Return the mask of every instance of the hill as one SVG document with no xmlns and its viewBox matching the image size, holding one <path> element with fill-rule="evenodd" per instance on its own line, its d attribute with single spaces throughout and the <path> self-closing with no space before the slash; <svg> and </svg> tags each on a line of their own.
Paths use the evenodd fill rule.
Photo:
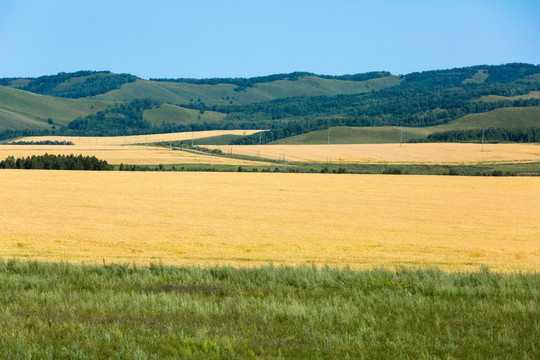
<svg viewBox="0 0 540 360">
<path fill-rule="evenodd" d="M 330 129 L 330 144 L 366 144 L 389 143 L 407 142 L 414 139 L 422 139 L 433 133 L 456 130 L 483 129 L 493 128 L 508 129 L 540 127 L 540 107 L 528 107 L 526 108 L 501 108 L 484 113 L 470 114 L 446 124 L 436 126 L 415 128 L 390 126 L 374 127 L 334 127 Z M 274 141 L 273 144 L 293 145 L 308 144 L 328 144 L 328 130 L 318 130 Z"/>
<path fill-rule="evenodd" d="M 183 124 L 187 125 L 191 123 L 204 122 L 213 123 L 217 123 L 225 117 L 225 114 L 211 111 L 200 112 L 199 110 L 190 109 L 168 104 L 163 104 L 159 107 L 144 111 L 144 117 L 153 125 L 159 125 L 163 123 Z"/>
<path fill-rule="evenodd" d="M 326 79 L 315 76 L 307 76 L 292 80 L 287 79 L 255 84 L 250 87 L 240 87 L 234 84 L 218 83 L 213 85 L 209 84 L 199 84 L 176 82 L 139 80 L 124 85 L 119 89 L 95 96 L 95 99 L 110 101 L 129 101 L 143 97 L 174 104 L 213 105 L 242 105 L 284 98 L 299 96 L 314 96 L 365 93 L 397 85 L 401 82 L 398 76 L 389 75 L 384 77 L 362 81 L 357 81 Z"/>
<path fill-rule="evenodd" d="M 528 108 L 540 107 L 540 65 L 514 63 L 497 66 L 483 65 L 451 69 L 420 72 L 397 76 L 382 72 L 338 76 L 320 75 L 302 72 L 250 78 L 184 79 L 161 79 L 143 80 L 132 75 L 85 71 L 47 76 L 31 79 L 0 79 L 3 95 L 0 104 L 0 129 L 36 129 L 48 127 L 49 118 L 57 125 L 56 134 L 83 136 L 91 134 L 95 136 L 187 131 L 243 129 L 269 129 L 262 138 L 252 136 L 231 140 L 237 144 L 267 143 L 294 136 L 336 127 L 377 128 L 365 131 L 356 141 L 355 132 L 339 135 L 341 130 L 336 130 L 335 141 L 385 142 L 396 138 L 396 126 L 406 128 L 404 141 L 412 136 L 430 134 L 432 127 L 445 126 L 449 129 L 463 129 L 488 126 L 507 127 L 538 126 L 538 113 Z M 289 141 L 324 141 L 325 135 L 316 133 Z M 49 94 L 41 97 L 34 93 Z"/>
<path fill-rule="evenodd" d="M 104 109 L 110 104 L 106 102 L 84 99 L 70 99 L 40 95 L 29 92 L 3 86 L 0 86 L 0 130 L 11 129 L 43 129 L 52 127 L 47 122 L 50 118 L 56 125 L 66 125 L 75 118 L 88 115 Z"/>
<path fill-rule="evenodd" d="M 113 74 L 108 71 L 80 71 L 73 73 L 60 73 L 56 75 L 42 76 L 37 78 L 17 79 L 0 79 L 0 85 L 8 86 L 39 94 L 70 98 L 78 98 L 92 96 L 110 91 L 118 88 L 125 83 L 132 82 L 136 80 L 135 76 L 128 74 Z"/>
</svg>

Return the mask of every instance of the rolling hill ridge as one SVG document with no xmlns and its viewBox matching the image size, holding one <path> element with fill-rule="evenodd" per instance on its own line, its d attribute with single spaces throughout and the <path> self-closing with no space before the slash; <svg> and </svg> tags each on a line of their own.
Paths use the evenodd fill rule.
<svg viewBox="0 0 540 360">
<path fill-rule="evenodd" d="M 355 127 L 342 141 L 388 141 L 395 138 L 396 127 L 407 128 L 405 137 L 425 136 L 437 131 L 493 126 L 504 128 L 540 126 L 539 110 L 540 102 L 540 65 L 514 63 L 497 66 L 483 65 L 452 69 L 420 72 L 397 76 L 382 72 L 337 76 L 319 75 L 302 72 L 250 78 L 184 79 L 158 79 L 144 80 L 128 74 L 113 74 L 109 72 L 84 71 L 32 78 L 0 78 L 0 130 L 11 130 L 9 137 L 22 130 L 52 133 L 66 133 L 80 135 L 110 135 L 112 131 L 126 134 L 225 129 L 269 129 L 263 138 L 248 137 L 234 140 L 239 143 L 271 142 L 304 134 L 286 141 L 317 141 L 318 135 L 308 135 L 312 131 L 323 131 L 330 127 Z M 360 130 L 364 135 L 351 139 Z M 142 103 L 153 105 L 139 108 Z"/>
</svg>

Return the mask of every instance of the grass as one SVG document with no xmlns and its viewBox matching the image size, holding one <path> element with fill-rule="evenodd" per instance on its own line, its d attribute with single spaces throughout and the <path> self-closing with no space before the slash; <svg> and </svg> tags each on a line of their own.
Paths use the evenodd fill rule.
<svg viewBox="0 0 540 360">
<path fill-rule="evenodd" d="M 463 81 L 462 80 L 462 84 L 472 84 L 470 83 L 477 84 L 481 84 L 485 82 L 489 75 L 487 70 L 478 70 L 477 73 L 470 78 Z"/>
<path fill-rule="evenodd" d="M 370 144 L 399 143 L 401 139 L 405 142 L 411 139 L 422 138 L 428 136 L 432 131 L 428 128 L 402 128 L 390 126 L 382 127 L 332 127 L 330 130 L 330 144 Z M 328 144 L 328 130 L 324 129 L 310 132 L 278 140 L 272 143 L 272 145 L 319 145 Z"/>
<path fill-rule="evenodd" d="M 286 97 L 349 94 L 368 92 L 398 85 L 400 81 L 398 76 L 391 76 L 360 82 L 324 79 L 310 76 L 303 77 L 296 81 L 283 80 L 259 84 L 240 92 L 234 91 L 235 85 L 222 84 L 214 85 L 199 85 L 183 83 L 160 82 L 141 80 L 123 85 L 121 89 L 115 90 L 95 97 L 95 99 L 110 101 L 126 101 L 138 98 L 151 98 L 166 102 L 177 104 L 186 104 L 192 101 L 196 103 L 199 99 L 206 104 L 213 104 L 226 105 L 232 103 L 236 105 L 240 105 Z"/>
<path fill-rule="evenodd" d="M 170 264 L 224 264 L 250 266 L 268 263 L 298 265 L 303 263 L 359 268 L 407 266 L 424 267 L 436 266 L 448 270 L 477 270 L 484 264 L 499 272 L 536 271 L 540 268 L 540 206 L 535 195 L 540 187 L 540 177 L 463 177 L 257 173 L 104 172 L 1 170 L 3 194 L 0 204 L 0 257 L 9 258 L 96 263 L 106 262 L 148 264 L 155 261 Z"/>
<path fill-rule="evenodd" d="M 164 104 L 157 108 L 144 111 L 144 118 L 151 122 L 152 125 L 159 126 L 164 122 L 169 123 L 179 124 L 202 123 L 202 122 L 213 123 L 218 122 L 225 117 L 225 114 L 211 111 L 205 111 L 202 115 L 198 110 L 188 109 L 168 104 Z"/>
<path fill-rule="evenodd" d="M 55 359 L 118 358 L 147 359 L 197 358 L 214 359 L 256 358 L 319 359 L 351 358 L 434 359 L 462 358 L 473 359 L 537 359 L 540 355 L 538 340 L 540 336 L 540 274 L 497 274 L 485 269 L 470 273 L 446 273 L 436 269 L 417 270 L 401 268 L 394 272 L 383 268 L 360 271 L 307 266 L 295 267 L 266 266 L 253 268 L 207 267 L 168 267 L 160 265 L 137 267 L 122 265 L 70 265 L 64 264 L 11 261 L 0 263 L 0 310 L 0 357 L 4 359 L 38 358 Z"/>
<path fill-rule="evenodd" d="M 331 144 L 370 144 L 399 143 L 401 138 L 401 132 L 403 129 L 403 143 L 411 139 L 415 139 L 427 137 L 430 133 L 452 130 L 460 130 L 486 128 L 512 128 L 535 127 L 540 126 L 540 107 L 526 107 L 524 108 L 503 108 L 484 113 L 467 115 L 448 124 L 436 126 L 415 128 L 386 126 L 384 127 L 339 127 L 331 128 L 330 133 L 330 140 Z M 282 145 L 327 144 L 328 140 L 328 130 L 319 130 L 279 140 L 273 143 Z"/>
<path fill-rule="evenodd" d="M 194 143 L 196 144 L 194 145 L 227 145 L 231 143 L 231 141 L 239 138 L 243 136 L 244 135 L 218 135 L 220 136 L 215 136 L 197 139 Z"/>
<path fill-rule="evenodd" d="M 84 116 L 105 109 L 110 103 L 95 100 L 75 99 L 69 99 L 45 96 L 7 87 L 0 86 L 0 130 L 9 129 L 38 128 L 45 128 L 50 126 L 46 124 L 48 118 L 52 119 L 56 125 L 66 125 L 74 119 L 80 116 Z"/>
</svg>

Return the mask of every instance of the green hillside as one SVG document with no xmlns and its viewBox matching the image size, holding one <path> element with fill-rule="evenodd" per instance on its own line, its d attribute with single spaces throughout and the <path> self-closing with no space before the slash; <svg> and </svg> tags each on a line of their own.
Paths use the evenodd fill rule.
<svg viewBox="0 0 540 360">
<path fill-rule="evenodd" d="M 403 142 L 416 138 L 427 136 L 431 132 L 425 128 L 402 128 L 392 126 L 374 127 L 334 127 L 330 128 L 330 144 L 363 144 L 386 143 L 399 143 L 403 129 Z M 310 144 L 328 144 L 328 130 L 318 130 L 307 133 L 282 139 L 271 143 L 272 144 L 287 144 L 291 145 Z"/>
<path fill-rule="evenodd" d="M 491 127 L 502 128 L 513 128 L 536 127 L 540 127 L 540 107 L 527 107 L 523 108 L 501 108 L 486 113 L 472 114 L 467 115 L 450 123 L 450 124 L 441 126 L 435 131 L 441 131 L 461 129 L 487 128 Z"/>
<path fill-rule="evenodd" d="M 47 119 L 52 119 L 54 124 L 59 125 L 66 125 L 74 119 L 80 116 L 84 116 L 105 109 L 109 104 L 105 102 L 101 101 L 82 99 L 70 99 L 40 95 L 29 92 L 3 86 L 0 86 L 0 130 L 11 129 L 23 129 L 30 128 L 34 129 L 45 128 L 51 128 L 47 123 Z"/>
<path fill-rule="evenodd" d="M 239 91 L 237 86 L 232 84 L 218 84 L 214 85 L 173 82 L 139 80 L 125 84 L 119 89 L 93 97 L 93 99 L 111 101 L 129 101 L 139 98 L 148 98 L 174 104 L 193 104 L 204 103 L 208 105 L 241 105 L 283 98 L 301 96 L 332 96 L 342 94 L 353 94 L 370 92 L 393 86 L 399 85 L 400 81 L 399 77 L 391 75 L 380 78 L 363 81 L 354 81 L 327 79 L 311 76 L 301 77 L 297 80 L 281 80 L 258 84 Z"/>
<path fill-rule="evenodd" d="M 0 83 L 9 87 L 0 87 L 0 129 L 37 129 L 50 127 L 50 118 L 56 126 L 55 133 L 85 135 L 130 134 L 227 129 L 269 129 L 262 138 L 256 136 L 234 139 L 234 143 L 241 144 L 270 143 L 275 141 L 309 143 L 327 143 L 327 127 L 336 128 L 331 142 L 393 142 L 402 136 L 402 130 L 394 127 L 404 127 L 402 140 L 424 137 L 431 133 L 458 129 L 497 128 L 520 128 L 537 126 L 540 103 L 540 65 L 514 63 L 497 66 L 483 65 L 442 70 L 434 70 L 395 76 L 387 72 L 377 72 L 349 75 L 320 75 L 304 72 L 263 76 L 250 78 L 168 79 L 143 80 L 128 74 L 113 74 L 109 72 L 82 71 L 24 79 L 20 78 L 0 78 Z M 342 126 L 361 130 L 339 130 Z M 6 131 L 4 138 L 15 134 Z M 114 108 L 101 112 L 112 104 Z"/>
<path fill-rule="evenodd" d="M 149 121 L 153 125 L 161 125 L 163 122 L 175 124 L 188 124 L 196 122 L 203 122 L 214 123 L 219 121 L 224 118 L 225 114 L 211 111 L 206 111 L 202 113 L 197 110 L 180 107 L 168 104 L 163 104 L 158 108 L 144 111 L 144 118 Z"/>
<path fill-rule="evenodd" d="M 540 127 L 540 107 L 529 107 L 525 108 L 503 108 L 484 113 L 470 114 L 444 125 L 415 128 L 387 126 L 379 127 L 334 127 L 330 129 L 330 144 L 364 144 L 387 143 L 399 143 L 402 132 L 404 142 L 414 139 L 426 138 L 431 133 L 453 130 L 457 130 L 497 128 L 509 129 L 518 128 Z M 304 144 L 328 144 L 328 130 L 319 130 L 286 138 L 274 142 L 271 144 L 289 144 L 293 145 Z"/>
<path fill-rule="evenodd" d="M 36 78 L 23 79 L 9 78 L 4 78 L 0 79 L 0 85 L 7 86 L 43 95 L 71 98 L 78 98 L 98 95 L 118 88 L 125 83 L 132 82 L 138 79 L 134 76 L 129 74 L 114 74 L 109 71 L 77 71 L 79 72 L 69 73 L 62 72 L 55 75 L 47 75 Z"/>
</svg>

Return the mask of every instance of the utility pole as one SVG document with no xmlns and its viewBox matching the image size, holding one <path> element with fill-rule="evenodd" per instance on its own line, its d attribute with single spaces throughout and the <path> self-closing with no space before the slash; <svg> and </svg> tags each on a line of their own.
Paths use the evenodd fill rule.
<svg viewBox="0 0 540 360">
<path fill-rule="evenodd" d="M 402 147 L 403 137 L 403 128 L 401 128 L 400 131 L 400 147 Z"/>
<path fill-rule="evenodd" d="M 484 129 L 482 129 L 482 141 L 481 150 L 483 153 L 484 147 Z"/>
<path fill-rule="evenodd" d="M 328 127 L 327 134 L 327 144 L 330 145 L 330 127 Z"/>
</svg>

